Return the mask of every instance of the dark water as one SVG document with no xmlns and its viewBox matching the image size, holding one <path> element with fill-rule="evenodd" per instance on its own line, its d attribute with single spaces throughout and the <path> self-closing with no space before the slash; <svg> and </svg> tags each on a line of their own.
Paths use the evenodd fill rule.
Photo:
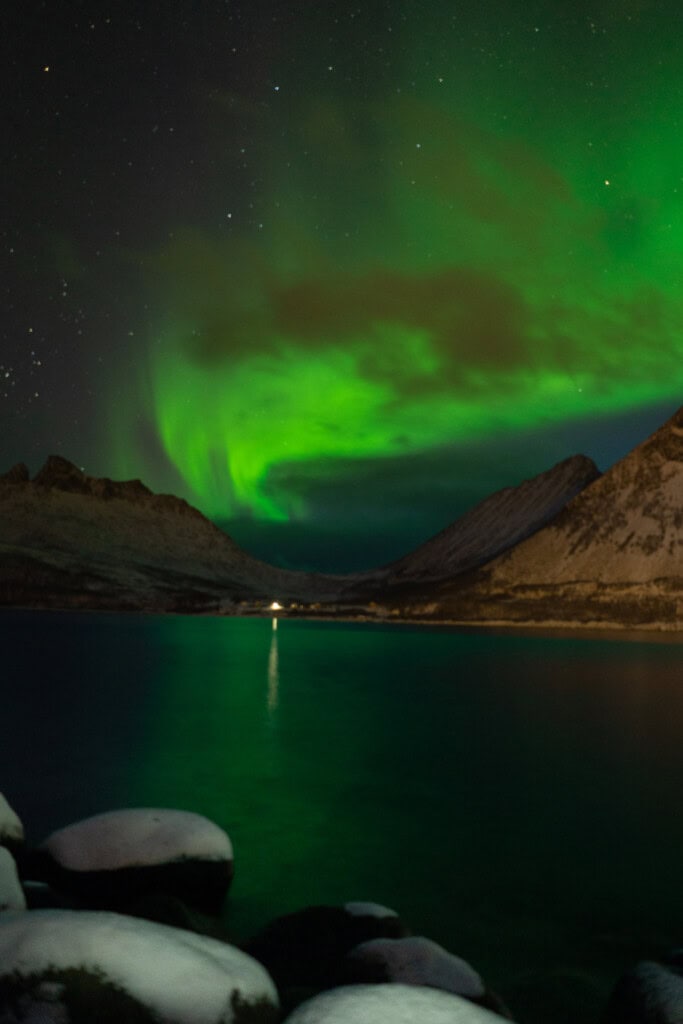
<svg viewBox="0 0 683 1024">
<path fill-rule="evenodd" d="M 683 647 L 673 645 L 427 632 L 418 629 L 284 622 L 273 632 L 270 621 L 5 613 L 0 617 L 3 656 L 0 743 L 0 785 L 35 841 L 60 824 L 112 807 L 150 804 L 191 809 L 206 814 L 228 830 L 236 847 L 236 873 L 227 920 L 237 939 L 275 915 L 310 903 L 370 899 L 395 907 L 414 928 L 472 961 L 524 1021 L 596 1021 L 613 980 L 629 963 L 683 942 L 683 893 L 679 883 L 683 861 Z"/>
</svg>

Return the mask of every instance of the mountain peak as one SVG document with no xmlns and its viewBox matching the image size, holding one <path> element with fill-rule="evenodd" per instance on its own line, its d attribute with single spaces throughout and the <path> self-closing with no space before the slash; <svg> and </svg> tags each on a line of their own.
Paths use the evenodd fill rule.
<svg viewBox="0 0 683 1024">
<path fill-rule="evenodd" d="M 486 567 L 489 592 L 520 594 L 523 587 L 528 594 L 555 594 L 558 618 L 567 613 L 559 610 L 571 600 L 582 600 L 586 608 L 617 594 L 624 607 L 631 600 L 634 614 L 646 615 L 648 602 L 667 600 L 673 609 L 674 595 L 683 576 L 683 407 L 651 435 L 573 499 L 552 523 Z M 662 619 L 675 613 L 661 611 Z"/>
<path fill-rule="evenodd" d="M 600 477 L 600 472 L 592 459 L 578 453 L 561 461 L 551 468 L 514 486 L 508 486 L 486 498 L 414 551 L 379 571 L 367 574 L 367 578 L 380 577 L 386 582 L 397 583 L 406 580 L 435 580 L 456 576 L 486 563 L 545 526 L 581 491 Z"/>
<path fill-rule="evenodd" d="M 90 489 L 88 485 L 88 478 L 82 470 L 66 459 L 58 455 L 50 455 L 43 466 L 33 478 L 33 483 L 43 487 L 83 493 L 88 493 Z"/>
<path fill-rule="evenodd" d="M 660 458 L 674 462 L 683 462 L 683 405 L 676 413 L 651 435 L 626 456 L 622 462 L 635 457 L 639 454 L 649 456 L 656 452 Z"/>
<path fill-rule="evenodd" d="M 7 471 L 0 475 L 0 481 L 11 484 L 25 483 L 29 482 L 29 470 L 25 463 L 21 462 L 15 464 Z"/>
<path fill-rule="evenodd" d="M 68 460 L 59 455 L 50 455 L 41 469 L 31 482 L 40 487 L 73 493 L 85 494 L 104 499 L 121 498 L 133 501 L 153 496 L 153 492 L 138 479 L 126 481 L 114 481 L 107 477 L 99 478 L 90 476 Z M 168 498 L 174 502 L 180 502 L 180 499 Z"/>
</svg>

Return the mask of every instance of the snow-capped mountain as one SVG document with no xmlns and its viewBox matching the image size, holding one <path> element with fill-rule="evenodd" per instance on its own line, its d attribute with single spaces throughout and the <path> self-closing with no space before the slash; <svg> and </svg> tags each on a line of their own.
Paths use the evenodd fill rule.
<svg viewBox="0 0 683 1024">
<path fill-rule="evenodd" d="M 559 513 L 569 500 L 601 475 L 592 460 L 582 455 L 574 455 L 532 478 L 494 493 L 411 553 L 366 577 L 391 585 L 409 582 L 443 580 L 484 564 L 537 531 Z"/>
<path fill-rule="evenodd" d="M 467 600 L 460 586 L 453 586 L 449 595 L 444 594 L 442 614 L 471 617 L 484 621 L 545 622 L 628 625 L 650 627 L 659 623 L 668 628 L 683 628 L 683 407 L 649 438 L 573 498 L 549 525 L 488 564 L 467 586 Z"/>
</svg>

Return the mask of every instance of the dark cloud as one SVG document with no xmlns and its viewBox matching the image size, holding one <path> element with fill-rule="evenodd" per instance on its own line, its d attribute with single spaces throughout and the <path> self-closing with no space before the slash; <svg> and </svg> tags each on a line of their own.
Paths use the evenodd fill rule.
<svg viewBox="0 0 683 1024">
<path fill-rule="evenodd" d="M 441 364 L 441 373 L 450 376 L 466 365 L 477 368 L 514 366 L 526 358 L 527 313 L 522 298 L 511 286 L 482 270 L 450 266 L 431 273 L 375 269 L 362 274 L 320 278 L 308 277 L 285 285 L 266 270 L 262 260 L 252 249 L 226 246 L 196 236 L 179 239 L 175 246 L 166 250 L 155 266 L 166 302 L 173 307 L 172 319 L 182 332 L 185 354 L 198 365 L 213 365 L 261 351 L 275 351 L 283 342 L 304 350 L 348 343 L 368 346 L 363 358 L 367 371 L 376 375 L 391 371 L 401 359 L 400 346 L 392 350 L 391 331 L 421 333 Z"/>
<path fill-rule="evenodd" d="M 526 326 L 524 303 L 512 288 L 487 273 L 467 268 L 447 268 L 430 275 L 378 271 L 353 279 L 333 281 L 306 280 L 272 295 L 274 325 L 278 331 L 299 341 L 318 343 L 333 340 L 372 338 L 377 325 L 394 326 L 426 333 L 436 349 L 446 360 L 481 367 L 494 362 L 497 367 L 517 364 L 525 355 L 524 333 Z"/>
</svg>

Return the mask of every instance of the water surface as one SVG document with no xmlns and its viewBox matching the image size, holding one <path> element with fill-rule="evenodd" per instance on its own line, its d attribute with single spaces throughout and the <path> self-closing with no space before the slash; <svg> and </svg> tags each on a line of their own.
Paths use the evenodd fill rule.
<svg viewBox="0 0 683 1024">
<path fill-rule="evenodd" d="M 395 906 L 412 926 L 471 960 L 525 1021 L 597 1020 L 606 993 L 622 967 L 683 941 L 683 907 L 678 884 L 683 843 L 680 794 L 683 783 L 683 647 L 672 645 L 427 631 L 416 628 L 284 621 L 275 632 L 268 620 L 18 613 L 0 615 L 4 656 L 0 785 L 36 840 L 68 821 L 114 807 L 152 804 L 206 813 L 229 831 L 236 849 L 236 874 L 226 920 L 240 938 L 273 916 L 311 903 L 369 899 Z"/>
</svg>

